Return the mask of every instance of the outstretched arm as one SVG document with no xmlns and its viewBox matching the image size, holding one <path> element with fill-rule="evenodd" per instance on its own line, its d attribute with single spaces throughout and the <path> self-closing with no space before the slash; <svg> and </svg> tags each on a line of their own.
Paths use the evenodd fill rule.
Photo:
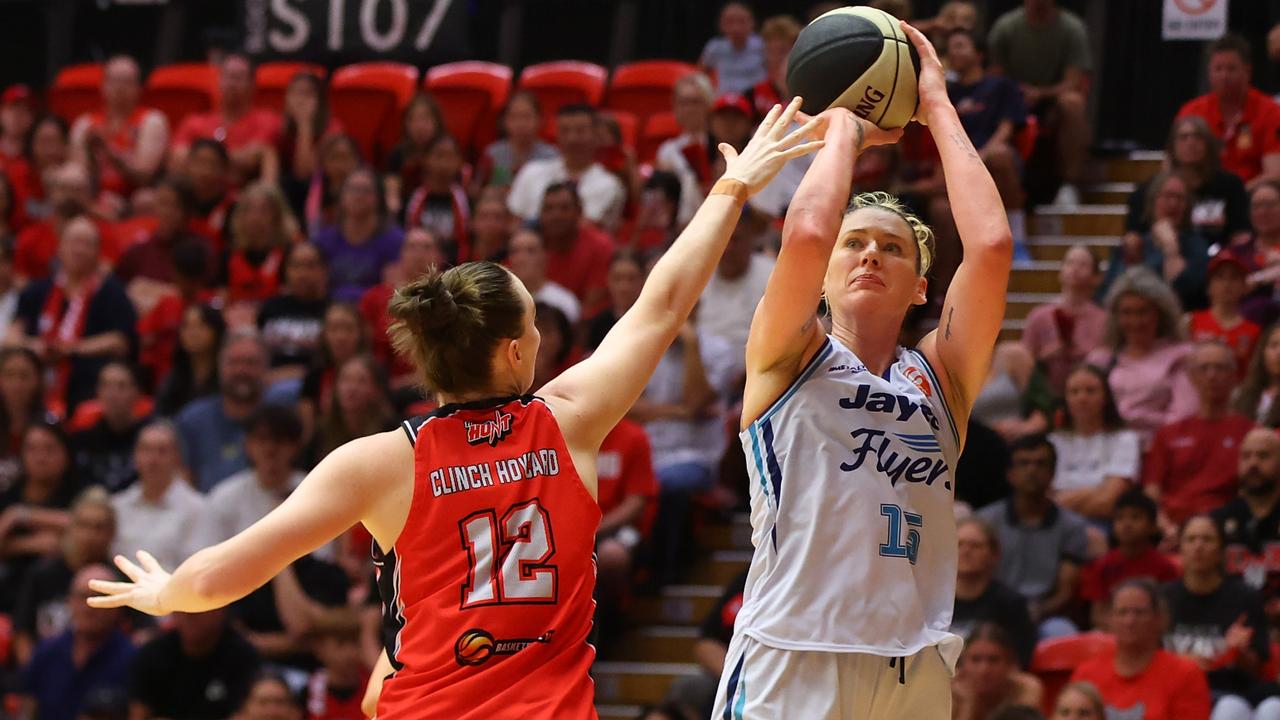
<svg viewBox="0 0 1280 720">
<path fill-rule="evenodd" d="M 594 451 L 606 435 L 639 397 L 658 363 L 686 321 L 715 268 L 740 215 L 744 198 L 763 189 L 787 161 L 821 148 L 823 140 L 802 142 L 817 132 L 823 121 L 817 117 L 788 135 L 787 129 L 801 101 L 798 97 L 785 109 L 775 105 L 740 155 L 725 143 L 719 148 L 727 160 L 723 179 L 737 183 L 745 190 L 740 196 L 713 193 L 705 200 L 690 223 L 653 268 L 635 305 L 620 319 L 591 357 L 566 371 L 539 392 L 552 405 L 561 428 L 571 448 Z"/>
<path fill-rule="evenodd" d="M 1002 201 L 992 177 L 968 137 L 947 94 L 943 70 L 932 44 L 917 30 L 903 22 L 903 28 L 917 48 L 921 59 L 919 87 L 920 107 L 940 153 L 952 212 L 963 248 L 963 259 L 947 290 L 939 328 L 926 336 L 918 346 L 936 370 L 961 435 L 974 399 L 984 384 L 1004 314 L 1008 281 L 1012 259 L 1012 238 Z"/>
</svg>

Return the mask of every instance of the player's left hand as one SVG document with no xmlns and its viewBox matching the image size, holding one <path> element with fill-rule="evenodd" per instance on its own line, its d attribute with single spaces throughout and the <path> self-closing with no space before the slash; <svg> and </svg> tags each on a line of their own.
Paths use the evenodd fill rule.
<svg viewBox="0 0 1280 720">
<path fill-rule="evenodd" d="M 900 20 L 900 25 L 917 50 L 920 60 L 918 80 L 919 107 L 915 120 L 927 125 L 928 116 L 931 108 L 949 106 L 951 102 L 947 92 L 945 73 L 935 48 L 926 36 L 907 22 Z"/>
<path fill-rule="evenodd" d="M 90 580 L 90 589 L 103 594 L 88 599 L 88 605 L 97 608 L 113 608 L 127 606 L 153 616 L 167 615 L 169 611 L 162 606 L 160 600 L 161 593 L 171 575 L 163 569 L 155 558 L 145 551 L 139 550 L 137 554 L 139 564 L 134 563 L 122 555 L 117 555 L 114 560 L 116 565 L 133 582 L 116 582 L 100 580 Z"/>
</svg>

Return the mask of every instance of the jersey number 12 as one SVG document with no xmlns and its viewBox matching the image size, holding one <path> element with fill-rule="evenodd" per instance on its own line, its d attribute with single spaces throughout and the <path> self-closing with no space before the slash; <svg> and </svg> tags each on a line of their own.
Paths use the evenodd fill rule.
<svg viewBox="0 0 1280 720">
<path fill-rule="evenodd" d="M 536 499 L 513 505 L 499 518 L 494 508 L 470 514 L 459 523 L 463 548 L 468 553 L 469 567 L 468 577 L 462 588 L 462 609 L 494 604 L 554 604 L 557 598 L 558 568 L 548 563 L 555 551 L 549 515 Z"/>
<path fill-rule="evenodd" d="M 912 565 L 916 564 L 920 535 L 917 529 L 923 526 L 923 517 L 916 513 L 904 512 L 900 506 L 892 504 L 881 504 L 879 513 L 888 518 L 888 541 L 879 546 L 879 555 L 886 557 L 907 558 Z M 904 520 L 906 526 L 905 539 L 903 539 L 903 528 Z"/>
</svg>

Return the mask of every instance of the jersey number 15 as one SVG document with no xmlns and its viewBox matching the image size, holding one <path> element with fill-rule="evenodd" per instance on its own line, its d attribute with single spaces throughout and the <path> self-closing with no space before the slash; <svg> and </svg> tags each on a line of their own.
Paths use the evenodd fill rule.
<svg viewBox="0 0 1280 720">
<path fill-rule="evenodd" d="M 916 564 L 920 537 L 919 531 L 914 528 L 921 528 L 923 524 L 923 517 L 916 513 L 904 512 L 900 506 L 892 504 L 881 504 L 879 513 L 888 518 L 888 541 L 879 546 L 879 555 L 886 557 L 907 558 L 912 565 Z M 904 521 L 907 528 L 903 540 L 903 527 Z"/>
<path fill-rule="evenodd" d="M 557 601 L 558 568 L 548 563 L 556 552 L 549 515 L 536 498 L 527 502 L 511 505 L 499 519 L 494 508 L 470 514 L 459 523 L 463 548 L 468 553 L 469 567 L 468 577 L 462 588 L 461 609 L 500 604 L 553 604 Z"/>
</svg>

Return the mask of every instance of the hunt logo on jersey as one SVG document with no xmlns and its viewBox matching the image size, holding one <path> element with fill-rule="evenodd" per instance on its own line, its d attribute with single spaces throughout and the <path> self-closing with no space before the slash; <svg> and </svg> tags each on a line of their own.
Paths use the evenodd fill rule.
<svg viewBox="0 0 1280 720">
<path fill-rule="evenodd" d="M 881 392 L 872 392 L 868 384 L 859 385 L 853 398 L 841 398 L 839 402 L 840 407 L 847 410 L 864 410 L 868 412 L 885 413 L 894 416 L 899 422 L 908 422 L 918 411 L 928 422 L 933 431 L 940 431 L 940 423 L 928 405 L 917 403 L 907 396 Z"/>
<path fill-rule="evenodd" d="M 472 628 L 463 633 L 455 643 L 455 658 L 458 664 L 464 666 L 475 666 L 482 665 L 495 655 L 512 655 L 532 645 L 550 643 L 555 630 L 549 630 L 539 637 L 530 639 L 513 639 L 505 640 L 495 639 L 492 634 L 482 629 Z"/>
<path fill-rule="evenodd" d="M 854 461 L 840 464 L 841 471 L 852 472 L 862 467 L 869 455 L 874 455 L 876 470 L 888 476 L 893 487 L 900 479 L 913 483 L 922 483 L 931 487 L 934 481 L 948 471 L 948 466 L 943 458 L 926 456 L 929 454 L 939 454 L 942 449 L 934 436 L 893 433 L 894 437 L 909 449 L 926 455 L 916 457 L 891 448 L 891 438 L 882 430 L 863 428 L 850 433 L 855 440 L 861 440 L 861 445 L 852 449 Z M 950 479 L 944 481 L 945 488 L 951 490 Z"/>
<path fill-rule="evenodd" d="M 491 446 L 495 446 L 511 432 L 513 416 L 500 410 L 495 410 L 493 418 L 480 421 L 464 421 L 468 445 L 478 445 L 486 442 Z"/>
</svg>

